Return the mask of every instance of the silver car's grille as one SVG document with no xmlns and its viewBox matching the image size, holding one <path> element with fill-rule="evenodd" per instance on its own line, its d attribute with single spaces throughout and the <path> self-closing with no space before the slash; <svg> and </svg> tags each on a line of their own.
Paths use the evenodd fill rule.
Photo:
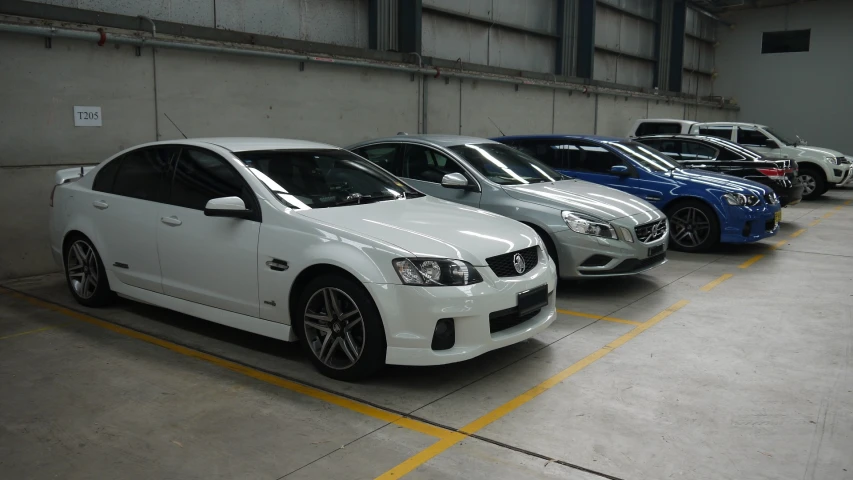
<svg viewBox="0 0 853 480">
<path fill-rule="evenodd" d="M 662 238 L 667 232 L 667 219 L 662 219 L 662 220 L 642 225 L 635 227 L 635 232 L 639 241 L 645 243 L 653 242 Z"/>
<path fill-rule="evenodd" d="M 849 164 L 850 162 L 851 161 L 845 158 L 846 157 L 840 156 L 842 157 L 837 157 L 837 162 L 839 165 L 842 164 Z"/>
</svg>

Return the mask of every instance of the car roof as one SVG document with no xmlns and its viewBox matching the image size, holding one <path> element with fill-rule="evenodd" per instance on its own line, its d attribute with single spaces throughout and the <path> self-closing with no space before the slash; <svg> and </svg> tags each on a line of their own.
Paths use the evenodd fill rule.
<svg viewBox="0 0 853 480">
<path fill-rule="evenodd" d="M 488 139 L 479 137 L 444 134 L 423 134 L 411 135 L 402 133 L 392 137 L 386 137 L 374 139 L 356 144 L 359 145 L 368 143 L 395 142 L 405 141 L 417 143 L 434 144 L 444 147 L 450 147 L 460 145 L 490 143 L 498 143 Z"/>
<path fill-rule="evenodd" d="M 516 135 L 512 136 L 496 137 L 492 139 L 499 142 L 517 140 L 530 140 L 561 139 L 573 139 L 597 141 L 622 142 L 630 142 L 630 140 L 624 138 L 608 136 L 590 135 L 577 135 L 555 134 L 543 134 L 541 135 Z"/>
<path fill-rule="evenodd" d="M 341 149 L 332 145 L 316 142 L 301 140 L 274 138 L 252 137 L 211 137 L 209 138 L 195 138 L 156 142 L 146 144 L 146 146 L 167 145 L 171 144 L 184 145 L 190 145 L 202 147 L 213 145 L 221 147 L 233 152 L 240 152 L 264 150 L 291 150 L 314 149 Z"/>
<path fill-rule="evenodd" d="M 637 123 L 648 122 L 668 122 L 688 124 L 694 124 L 698 122 L 691 120 L 680 119 L 662 118 L 646 118 L 644 119 L 639 119 L 636 121 Z"/>
<path fill-rule="evenodd" d="M 700 122 L 701 125 L 709 125 L 714 126 L 712 125 L 729 126 L 741 126 L 752 127 L 769 128 L 765 125 L 755 123 L 739 122 Z"/>
</svg>

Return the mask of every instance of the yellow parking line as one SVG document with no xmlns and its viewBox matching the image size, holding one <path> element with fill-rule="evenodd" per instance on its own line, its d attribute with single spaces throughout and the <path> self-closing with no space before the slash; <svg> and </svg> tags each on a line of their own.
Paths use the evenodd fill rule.
<svg viewBox="0 0 853 480">
<path fill-rule="evenodd" d="M 831 211 L 824 214 L 822 218 L 827 219 L 833 216 L 837 212 Z"/>
<path fill-rule="evenodd" d="M 388 480 L 402 477 L 453 446 L 465 438 L 501 418 L 595 362 L 650 328 L 689 303 L 687 300 L 681 300 L 615 340 L 529 390 L 461 428 L 458 434 L 451 434 L 379 476 L 377 480 Z"/>
<path fill-rule="evenodd" d="M 794 232 L 789 235 L 790 238 L 795 238 L 802 234 L 806 232 L 807 229 L 800 229 Z"/>
<path fill-rule="evenodd" d="M 818 225 L 822 220 L 821 219 L 817 219 L 815 220 L 808 225 L 811 227 Z"/>
<path fill-rule="evenodd" d="M 779 248 L 783 246 L 787 243 L 787 240 L 781 240 L 776 243 L 771 247 L 770 248 L 774 250 Z"/>
<path fill-rule="evenodd" d="M 834 207 L 835 210 L 840 210 L 844 207 L 841 205 Z"/>
<path fill-rule="evenodd" d="M 0 288 L 0 292 L 25 300 L 32 304 L 114 332 L 126 336 L 165 348 L 176 353 L 202 360 L 267 383 L 329 403 L 342 407 L 360 414 L 416 431 L 428 435 L 442 438 L 452 433 L 438 427 L 393 413 L 334 394 L 289 380 L 228 360 L 183 346 L 71 310 L 67 308 L 16 292 Z"/>
<path fill-rule="evenodd" d="M 8 335 L 0 337 L 0 340 L 3 340 L 21 336 L 26 335 L 37 333 L 53 329 L 58 327 L 58 325 L 54 325 L 52 326 L 48 326 L 26 331 Z"/>
<path fill-rule="evenodd" d="M 599 320 L 603 320 L 611 322 L 627 324 L 632 325 L 640 325 L 642 322 L 621 319 L 607 316 L 603 316 L 561 309 L 557 309 L 558 313 L 579 317 Z"/>
<path fill-rule="evenodd" d="M 764 257 L 764 255 L 762 254 L 758 254 L 746 261 L 739 265 L 739 268 L 743 269 L 747 268 L 758 261 Z"/>
<path fill-rule="evenodd" d="M 849 205 L 853 204 L 853 200 L 848 200 L 844 202 L 844 205 Z"/>
<path fill-rule="evenodd" d="M 722 275 L 718 278 L 700 288 L 701 291 L 707 292 L 711 290 L 728 279 L 733 277 L 733 274 L 727 273 Z"/>
</svg>

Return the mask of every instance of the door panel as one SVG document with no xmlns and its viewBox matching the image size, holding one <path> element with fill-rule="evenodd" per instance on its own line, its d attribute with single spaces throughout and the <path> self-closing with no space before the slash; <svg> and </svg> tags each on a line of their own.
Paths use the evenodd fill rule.
<svg viewBox="0 0 853 480">
<path fill-rule="evenodd" d="M 166 189 L 166 179 L 170 161 L 176 149 L 171 147 L 160 147 L 135 150 L 113 160 L 99 171 L 93 184 L 93 189 L 84 207 L 90 209 L 100 243 L 99 251 L 106 270 L 110 271 L 124 284 L 160 293 L 162 289 L 156 238 L 158 211 Z"/>
<path fill-rule="evenodd" d="M 458 163 L 441 152 L 425 146 L 413 144 L 407 144 L 403 152 L 402 161 L 403 171 L 401 177 L 414 188 L 435 197 L 476 207 L 480 206 L 481 193 L 476 191 L 445 188 L 440 183 L 444 175 L 451 173 L 462 173 L 472 185 L 474 181 Z"/>
<path fill-rule="evenodd" d="M 258 210 L 257 198 L 233 166 L 213 152 L 202 149 L 188 148 L 182 150 L 176 164 L 168 203 L 161 206 L 157 221 L 157 238 L 164 293 L 190 301 L 250 316 L 259 316 L 257 253 L 260 223 L 254 220 L 205 216 L 203 209 L 209 199 L 232 196 L 240 196 L 249 209 Z"/>
</svg>

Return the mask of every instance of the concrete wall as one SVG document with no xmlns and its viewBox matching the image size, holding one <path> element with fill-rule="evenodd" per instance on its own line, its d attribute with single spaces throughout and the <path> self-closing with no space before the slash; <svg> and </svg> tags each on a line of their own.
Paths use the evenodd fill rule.
<svg viewBox="0 0 853 480">
<path fill-rule="evenodd" d="M 595 43 L 596 49 L 594 57 L 593 78 L 597 80 L 642 87 L 653 87 L 655 71 L 658 66 L 655 62 L 629 56 L 634 55 L 647 58 L 655 58 L 656 42 L 655 24 L 623 12 L 625 10 L 647 18 L 654 18 L 658 15 L 656 2 L 637 0 L 604 0 L 597 5 L 595 16 Z M 614 53 L 620 52 L 626 55 Z"/>
<path fill-rule="evenodd" d="M 845 0 L 824 0 L 812 2 L 798 3 L 787 6 L 738 12 L 726 18 L 736 24 L 732 29 L 720 28 L 716 62 L 720 75 L 714 87 L 718 94 L 735 97 L 741 108 L 739 120 L 767 124 L 791 135 L 797 134 L 806 139 L 810 145 L 831 148 L 853 156 L 853 138 L 850 134 L 850 117 L 853 110 L 853 97 L 848 93 L 853 72 L 851 53 L 853 49 L 853 32 L 850 28 L 850 21 L 853 17 L 853 2 Z M 810 52 L 796 53 L 761 54 L 762 32 L 787 30 L 811 29 Z"/>
<path fill-rule="evenodd" d="M 392 135 L 399 131 L 418 132 L 422 120 L 428 132 L 497 136 L 492 120 L 506 133 L 594 133 L 622 136 L 636 117 L 653 116 L 719 119 L 720 110 L 687 108 L 680 104 L 603 95 L 599 96 L 532 86 L 479 81 L 427 77 L 413 80 L 410 74 L 309 62 L 301 72 L 296 62 L 159 49 L 156 54 L 158 119 L 156 118 L 152 50 L 145 47 L 137 58 L 133 47 L 97 46 L 92 43 L 54 38 L 51 49 L 46 49 L 43 38 L 0 33 L 0 132 L 0 238 L 0 279 L 46 273 L 57 269 L 50 256 L 47 229 L 48 201 L 56 169 L 83 164 L 95 164 L 122 149 L 156 139 L 155 119 L 162 139 L 181 138 L 163 114 L 168 114 L 188 136 L 243 135 L 303 138 L 342 145 L 377 136 Z M 72 126 L 74 105 L 101 106 L 104 126 L 87 128 Z M 425 95 L 425 118 L 421 118 Z"/>
</svg>

